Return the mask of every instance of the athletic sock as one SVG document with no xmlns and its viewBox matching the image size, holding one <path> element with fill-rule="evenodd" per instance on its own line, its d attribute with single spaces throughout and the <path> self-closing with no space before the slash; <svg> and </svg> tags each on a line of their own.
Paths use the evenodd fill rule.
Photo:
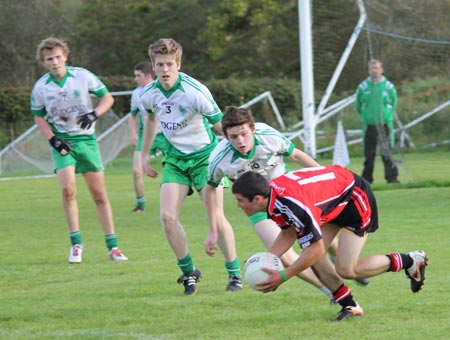
<svg viewBox="0 0 450 340">
<path fill-rule="evenodd" d="M 113 248 L 117 248 L 118 247 L 117 243 L 117 239 L 116 234 L 106 234 L 105 236 L 105 240 L 107 248 L 111 251 Z"/>
<path fill-rule="evenodd" d="M 388 270 L 388 271 L 397 272 L 403 269 L 411 267 L 413 263 L 413 261 L 409 255 L 408 254 L 404 254 L 398 253 L 395 252 L 388 255 L 387 255 L 391 262 L 391 264 Z"/>
<path fill-rule="evenodd" d="M 353 299 L 350 288 L 344 284 L 342 284 L 333 294 L 333 300 L 338 303 L 344 308 L 348 306 L 352 306 L 356 307 L 356 303 Z"/>
<path fill-rule="evenodd" d="M 233 275 L 241 277 L 240 266 L 240 262 L 238 258 L 237 258 L 233 261 L 229 262 L 225 262 L 225 267 L 228 273 L 229 277 L 230 277 Z"/>
<path fill-rule="evenodd" d="M 189 273 L 195 270 L 195 267 L 192 258 L 189 253 L 188 254 L 185 258 L 181 259 L 178 259 L 178 265 L 182 272 L 185 274 Z"/>
<path fill-rule="evenodd" d="M 82 244 L 81 232 L 79 230 L 74 232 L 69 232 L 69 234 L 70 240 L 72 245 L 77 244 Z"/>
<path fill-rule="evenodd" d="M 136 202 L 137 206 L 139 206 L 143 208 L 145 208 L 146 203 L 145 196 L 138 196 L 140 197 L 136 197 Z"/>
<path fill-rule="evenodd" d="M 330 298 L 333 298 L 333 294 L 327 287 L 323 285 L 323 287 L 322 285 L 319 289 L 326 295 Z"/>
</svg>

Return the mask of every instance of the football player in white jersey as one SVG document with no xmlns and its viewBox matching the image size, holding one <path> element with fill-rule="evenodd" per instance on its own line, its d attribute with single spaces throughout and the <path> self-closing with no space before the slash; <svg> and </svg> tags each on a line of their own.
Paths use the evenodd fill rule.
<svg viewBox="0 0 450 340">
<path fill-rule="evenodd" d="M 137 64 L 134 69 L 135 82 L 139 85 L 133 90 L 131 98 L 129 123 L 132 141 L 132 143 L 135 148 L 133 156 L 133 182 L 136 195 L 136 205 L 132 212 L 141 212 L 145 210 L 146 202 L 144 191 L 143 169 L 141 153 L 144 124 L 147 114 L 140 104 L 139 95 L 143 88 L 154 79 L 154 72 L 150 61 L 145 61 Z M 167 146 L 167 141 L 160 131 L 156 136 L 149 154 L 156 155 L 159 149 L 163 154 Z M 136 129 L 137 125 L 139 126 L 138 130 Z M 139 118 L 139 123 L 136 122 Z"/>
<path fill-rule="evenodd" d="M 170 144 L 164 156 L 160 194 L 160 217 L 166 237 L 176 257 L 182 274 L 177 283 L 184 284 L 184 295 L 194 295 L 197 290 L 197 284 L 202 274 L 195 266 L 188 248 L 186 233 L 179 219 L 179 214 L 182 204 L 186 197 L 193 192 L 192 187 L 199 192 L 204 201 L 204 188 L 206 181 L 209 155 L 217 144 L 217 138 L 210 127 L 211 124 L 214 130 L 220 133 L 222 113 L 206 86 L 190 76 L 179 71 L 181 67 L 182 47 L 172 39 L 160 39 L 149 46 L 149 54 L 157 79 L 145 87 L 140 95 L 141 104 L 148 113 L 145 124 L 142 151 L 144 172 L 151 177 L 157 177 L 157 172 L 149 166 L 149 157 L 148 152 L 153 142 L 158 124 Z M 242 290 L 242 284 L 239 259 L 237 257 L 233 230 L 223 213 L 223 188 L 219 186 L 215 204 L 217 211 L 217 243 L 225 258 L 225 267 L 228 273 L 228 283 L 225 290 L 231 291 Z"/>
<path fill-rule="evenodd" d="M 57 38 L 50 37 L 42 41 L 37 48 L 37 59 L 49 72 L 42 76 L 34 85 L 31 96 L 31 109 L 36 125 L 49 141 L 56 174 L 59 180 L 62 193 L 62 203 L 69 230 L 71 245 L 69 256 L 69 263 L 81 264 L 83 247 L 79 224 L 78 206 L 76 198 L 76 173 L 82 173 L 92 198 L 96 206 L 97 214 L 105 235 L 105 240 L 109 253 L 110 258 L 115 261 L 126 261 L 127 257 L 118 249 L 113 219 L 113 215 L 105 185 L 103 167 L 95 133 L 95 121 L 112 107 L 114 100 L 103 83 L 93 74 L 84 68 L 67 66 L 67 61 L 69 54 L 69 48 L 66 42 Z M 93 94 L 100 98 L 98 105 L 94 108 L 89 94 Z"/>
<path fill-rule="evenodd" d="M 226 138 L 219 143 L 212 153 L 209 160 L 208 181 L 206 188 L 206 204 L 209 220 L 209 233 L 205 243 L 206 254 L 213 255 L 217 239 L 215 209 L 212 203 L 216 198 L 216 189 L 222 177 L 228 177 L 232 182 L 248 171 L 254 171 L 259 173 L 269 180 L 281 175 L 287 171 L 283 158 L 284 156 L 304 167 L 311 167 L 320 166 L 317 162 L 301 150 L 297 149 L 291 141 L 276 130 L 264 123 L 255 123 L 252 113 L 247 109 L 231 106 L 226 108 L 222 122 L 223 133 Z M 258 236 L 268 249 L 271 247 L 280 231 L 278 227 L 272 220 L 268 219 L 266 213 L 257 213 L 248 217 Z M 324 258 L 321 270 L 331 274 L 331 279 L 328 275 L 324 277 L 322 283 L 311 268 L 300 273 L 298 277 L 315 286 L 331 298 L 332 294 L 330 287 L 339 280 L 329 260 Z M 300 256 L 290 247 L 288 251 L 282 255 L 281 259 L 285 266 L 289 266 Z M 316 271 L 317 275 L 321 277 L 320 273 Z"/>
</svg>

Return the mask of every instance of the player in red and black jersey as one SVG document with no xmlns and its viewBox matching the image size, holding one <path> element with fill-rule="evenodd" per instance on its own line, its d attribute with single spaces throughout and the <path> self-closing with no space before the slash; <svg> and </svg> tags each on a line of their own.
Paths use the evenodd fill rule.
<svg viewBox="0 0 450 340">
<path fill-rule="evenodd" d="M 361 252 L 367 239 L 368 234 L 378 229 L 378 212 L 375 198 L 368 182 L 359 176 L 340 166 L 336 165 L 302 169 L 286 173 L 268 182 L 256 172 L 246 172 L 234 182 L 232 189 L 240 208 L 248 215 L 263 211 L 267 211 L 269 217 L 279 225 L 281 232 L 269 251 L 278 256 L 282 254 L 297 240 L 303 251 L 299 258 L 283 272 L 266 270 L 272 275 L 258 286 L 261 292 L 274 291 L 285 281 L 317 262 L 324 254 L 337 233 L 342 229 L 336 255 L 336 271 L 343 279 L 351 279 L 371 277 L 390 271 L 399 271 L 404 269 L 411 282 L 411 290 L 418 293 L 425 280 L 424 274 L 428 259 L 424 251 L 418 250 L 405 254 L 396 252 L 386 255 L 374 255 L 363 258 L 359 258 Z M 344 299 L 340 301 L 342 308 L 337 320 L 363 314 L 361 307 L 353 301 Z M 350 291 L 343 292 L 335 291 L 337 295 L 351 296 Z"/>
</svg>

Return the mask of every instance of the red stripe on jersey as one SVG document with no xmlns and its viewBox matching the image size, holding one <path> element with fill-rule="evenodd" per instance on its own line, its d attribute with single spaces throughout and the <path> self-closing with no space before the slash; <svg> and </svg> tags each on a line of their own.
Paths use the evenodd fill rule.
<svg viewBox="0 0 450 340">
<path fill-rule="evenodd" d="M 335 219 L 342 211 L 350 198 L 355 179 L 353 173 L 343 167 L 335 165 L 336 166 L 325 166 L 309 168 L 305 168 L 300 170 L 289 172 L 270 181 L 269 183 L 272 189 L 268 209 L 269 214 L 273 220 L 276 199 L 284 197 L 297 204 L 302 209 L 306 211 L 303 207 L 308 207 L 309 211 L 307 212 L 314 221 L 319 225 Z M 278 219 L 277 224 L 282 225 L 284 224 Z M 288 224 L 285 221 L 284 225 Z"/>
<path fill-rule="evenodd" d="M 353 201 L 355 206 L 358 211 L 362 221 L 362 226 L 361 224 L 360 229 L 364 229 L 365 228 L 370 224 L 371 220 L 372 211 L 366 192 L 365 192 L 359 187 L 355 186 L 353 190 L 352 196 L 351 198 Z"/>
</svg>

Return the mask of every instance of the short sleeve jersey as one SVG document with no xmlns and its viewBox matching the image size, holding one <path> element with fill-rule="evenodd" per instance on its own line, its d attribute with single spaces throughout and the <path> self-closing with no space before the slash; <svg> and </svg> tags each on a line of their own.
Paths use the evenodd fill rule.
<svg viewBox="0 0 450 340">
<path fill-rule="evenodd" d="M 158 79 L 145 86 L 140 95 L 140 100 L 143 107 L 146 111 L 156 114 L 158 118 L 160 127 L 164 135 L 171 145 L 167 152 L 168 155 L 184 159 L 189 158 L 196 158 L 203 157 L 210 154 L 212 150 L 217 144 L 217 138 L 210 128 L 210 124 L 214 124 L 220 121 L 222 117 L 222 113 L 212 96 L 209 90 L 202 84 L 190 76 L 180 72 L 178 80 L 172 89 L 168 91 L 164 90 Z"/>
<path fill-rule="evenodd" d="M 276 130 L 264 123 L 255 123 L 254 145 L 250 153 L 245 155 L 236 150 L 228 140 L 224 139 L 220 142 L 211 154 L 209 159 L 208 178 L 208 184 L 215 187 L 219 185 L 222 177 L 227 177 L 232 180 L 236 180 L 239 176 L 248 171 L 255 171 L 261 174 L 268 180 L 281 175 L 286 171 L 286 166 L 283 160 L 283 156 L 290 156 L 296 146 L 291 141 Z"/>
<path fill-rule="evenodd" d="M 91 135 L 95 133 L 95 123 L 88 129 L 81 129 L 77 121 L 80 116 L 93 110 L 91 94 L 101 97 L 109 91 L 106 87 L 93 73 L 83 68 L 68 66 L 66 74 L 61 81 L 56 80 L 50 73 L 44 75 L 34 85 L 31 96 L 31 111 L 34 116 L 40 116 L 45 118 L 51 126 L 54 133 L 58 136 L 68 136 Z"/>
<path fill-rule="evenodd" d="M 342 212 L 354 194 L 355 178 L 352 172 L 338 165 L 326 166 L 306 168 L 286 173 L 270 181 L 271 192 L 268 207 L 268 214 L 282 229 L 291 226 L 295 227 L 299 245 L 303 249 L 322 238 L 321 225 L 333 220 Z"/>
<path fill-rule="evenodd" d="M 140 103 L 139 95 L 143 88 L 142 87 L 138 87 L 133 90 L 131 97 L 130 110 L 131 115 L 135 115 L 139 114 L 140 122 L 140 127 L 144 124 L 147 113 Z"/>
</svg>

